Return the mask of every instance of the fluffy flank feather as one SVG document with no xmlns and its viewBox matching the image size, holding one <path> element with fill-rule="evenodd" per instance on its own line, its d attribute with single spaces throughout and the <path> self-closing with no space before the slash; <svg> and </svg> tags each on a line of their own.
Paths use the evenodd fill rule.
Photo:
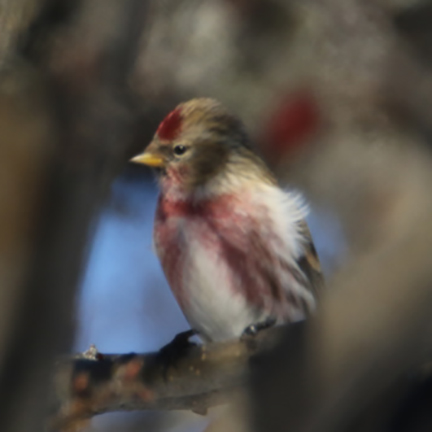
<svg viewBox="0 0 432 432">
<path fill-rule="evenodd" d="M 285 195 L 285 200 L 290 209 L 287 209 L 291 221 L 296 222 L 300 222 L 305 219 L 308 215 L 310 210 L 309 206 L 304 197 L 300 192 L 291 190 L 282 190 Z"/>
</svg>

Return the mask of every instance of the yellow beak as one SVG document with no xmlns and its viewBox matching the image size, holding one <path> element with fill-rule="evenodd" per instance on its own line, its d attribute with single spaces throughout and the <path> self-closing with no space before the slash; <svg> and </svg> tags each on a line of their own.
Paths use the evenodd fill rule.
<svg viewBox="0 0 432 432">
<path fill-rule="evenodd" d="M 164 158 L 157 154 L 153 153 L 144 152 L 144 153 L 138 155 L 129 160 L 131 161 L 130 162 L 147 165 L 147 166 L 154 167 L 161 167 L 165 165 L 165 162 Z"/>
</svg>

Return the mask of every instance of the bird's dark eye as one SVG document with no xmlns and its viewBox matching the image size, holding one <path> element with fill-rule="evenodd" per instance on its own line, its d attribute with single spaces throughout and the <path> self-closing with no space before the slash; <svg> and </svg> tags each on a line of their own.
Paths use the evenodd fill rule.
<svg viewBox="0 0 432 432">
<path fill-rule="evenodd" d="M 182 145 L 177 145 L 174 147 L 174 151 L 175 155 L 180 156 L 184 154 L 187 150 L 186 146 Z"/>
</svg>

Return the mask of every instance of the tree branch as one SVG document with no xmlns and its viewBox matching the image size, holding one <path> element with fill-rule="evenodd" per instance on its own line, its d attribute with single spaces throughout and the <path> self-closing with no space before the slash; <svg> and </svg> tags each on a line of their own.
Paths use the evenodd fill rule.
<svg viewBox="0 0 432 432">
<path fill-rule="evenodd" d="M 57 364 L 54 381 L 54 396 L 53 411 L 49 421 L 49 428 L 55 430 L 68 428 L 74 423 L 108 411 L 153 410 L 164 410 L 185 409 L 204 414 L 208 408 L 226 402 L 232 392 L 245 384 L 248 370 L 248 362 L 253 355 L 266 350 L 275 344 L 285 330 L 282 326 L 263 331 L 256 335 L 243 340 L 193 346 L 185 353 L 179 356 L 167 367 L 164 359 L 157 352 L 142 354 L 107 355 L 97 352 L 95 347 L 77 357 L 63 359 Z"/>
</svg>

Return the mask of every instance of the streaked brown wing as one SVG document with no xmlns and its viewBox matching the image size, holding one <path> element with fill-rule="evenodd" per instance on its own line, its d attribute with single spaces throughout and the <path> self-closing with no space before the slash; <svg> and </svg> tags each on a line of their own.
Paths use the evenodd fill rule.
<svg viewBox="0 0 432 432">
<path fill-rule="evenodd" d="M 311 235 L 310 231 L 305 221 L 301 221 L 300 227 L 305 239 L 305 253 L 297 261 L 299 267 L 306 277 L 308 282 L 308 288 L 312 291 L 315 296 L 319 297 L 321 292 L 325 285 L 324 277 L 321 270 L 321 266 L 319 260 Z"/>
</svg>

